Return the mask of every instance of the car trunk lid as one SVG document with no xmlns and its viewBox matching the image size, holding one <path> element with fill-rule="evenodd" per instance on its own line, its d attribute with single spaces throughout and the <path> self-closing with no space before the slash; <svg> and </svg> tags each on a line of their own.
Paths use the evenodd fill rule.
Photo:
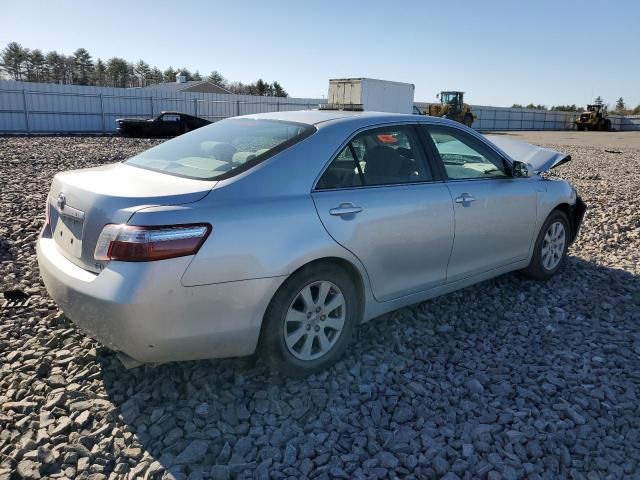
<svg viewBox="0 0 640 480">
<path fill-rule="evenodd" d="M 126 223 L 137 210 L 147 207 L 184 204 L 198 201 L 205 197 L 217 182 L 190 179 L 164 174 L 120 163 L 97 167 L 59 173 L 54 177 L 48 199 L 50 223 L 53 238 L 60 252 L 72 262 L 85 269 L 98 273 L 104 265 L 95 261 L 93 256 L 96 243 L 104 225 L 112 223 Z"/>
</svg>

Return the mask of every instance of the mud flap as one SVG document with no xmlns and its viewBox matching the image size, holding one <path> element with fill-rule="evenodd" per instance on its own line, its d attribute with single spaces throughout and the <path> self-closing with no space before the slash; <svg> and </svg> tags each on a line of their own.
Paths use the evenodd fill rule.
<svg viewBox="0 0 640 480">
<path fill-rule="evenodd" d="M 572 244 L 577 237 L 587 208 L 586 204 L 583 201 L 579 196 L 577 196 L 575 205 L 572 207 L 571 230 L 571 238 L 570 240 Z"/>
</svg>

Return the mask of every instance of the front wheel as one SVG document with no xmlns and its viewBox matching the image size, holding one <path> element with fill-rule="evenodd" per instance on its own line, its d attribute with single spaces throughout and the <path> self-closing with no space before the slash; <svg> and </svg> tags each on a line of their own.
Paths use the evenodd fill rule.
<svg viewBox="0 0 640 480">
<path fill-rule="evenodd" d="M 361 313 L 356 289 L 349 275 L 343 270 L 330 264 L 318 263 L 306 267 L 292 275 L 281 287 L 272 300 L 265 315 L 261 341 L 261 349 L 266 362 L 275 370 L 289 376 L 303 376 L 329 367 L 340 357 L 351 340 L 356 326 L 359 322 Z"/>
<path fill-rule="evenodd" d="M 536 241 L 532 258 L 530 263 L 522 272 L 531 278 L 538 280 L 548 280 L 557 273 L 562 267 L 565 261 L 570 237 L 569 222 L 567 216 L 561 211 L 555 210 L 549 216 L 541 229 Z"/>
<path fill-rule="evenodd" d="M 581 124 L 577 125 L 577 130 L 579 131 L 583 131 L 585 130 L 585 126 Z"/>
</svg>

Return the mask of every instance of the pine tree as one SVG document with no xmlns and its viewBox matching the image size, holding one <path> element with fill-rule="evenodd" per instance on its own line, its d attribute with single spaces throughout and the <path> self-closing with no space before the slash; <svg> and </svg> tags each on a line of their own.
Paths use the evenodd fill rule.
<svg viewBox="0 0 640 480">
<path fill-rule="evenodd" d="M 170 66 L 163 72 L 163 80 L 166 84 L 167 83 L 175 82 L 176 80 L 177 71 L 175 70 Z"/>
<path fill-rule="evenodd" d="M 29 53 L 28 62 L 30 65 L 31 77 L 26 80 L 37 82 L 45 81 L 45 58 L 42 52 L 38 49 L 35 49 Z"/>
<path fill-rule="evenodd" d="M 106 68 L 108 86 L 124 88 L 128 85 L 129 75 L 129 65 L 123 58 L 113 57 L 107 61 Z"/>
<path fill-rule="evenodd" d="M 97 59 L 95 64 L 93 73 L 92 77 L 92 81 L 93 85 L 100 86 L 106 86 L 106 67 L 104 63 L 101 59 Z"/>
<path fill-rule="evenodd" d="M 217 85 L 223 86 L 226 85 L 226 79 L 218 71 L 214 70 L 210 74 L 207 78 L 208 81 Z"/>
<path fill-rule="evenodd" d="M 142 60 L 139 60 L 134 68 L 135 73 L 139 80 L 139 86 L 143 87 L 147 85 L 149 81 L 151 73 L 151 69 L 147 63 Z"/>
<path fill-rule="evenodd" d="M 274 96 L 279 97 L 288 97 L 287 93 L 277 81 L 276 80 L 273 84 L 273 86 Z"/>
<path fill-rule="evenodd" d="M 86 85 L 90 84 L 91 74 L 94 68 L 91 56 L 87 50 L 83 48 L 79 48 L 74 52 L 73 56 L 75 68 L 75 72 L 76 83 L 80 85 Z"/>
<path fill-rule="evenodd" d="M 163 82 L 163 75 L 159 68 L 155 66 L 151 69 L 151 70 L 148 81 L 148 84 L 159 84 Z"/>
<path fill-rule="evenodd" d="M 260 96 L 264 96 L 267 94 L 269 85 L 261 79 L 258 79 L 256 83 L 255 84 L 255 90 L 256 94 Z"/>
<path fill-rule="evenodd" d="M 28 58 L 29 51 L 20 44 L 16 42 L 10 42 L 0 55 L 0 67 L 13 77 L 14 80 L 23 80 L 23 75 L 25 72 L 26 62 Z"/>
<path fill-rule="evenodd" d="M 63 83 L 64 77 L 64 57 L 54 50 L 49 52 L 45 55 L 45 62 L 48 73 L 48 77 L 50 82 L 55 83 Z"/>
</svg>

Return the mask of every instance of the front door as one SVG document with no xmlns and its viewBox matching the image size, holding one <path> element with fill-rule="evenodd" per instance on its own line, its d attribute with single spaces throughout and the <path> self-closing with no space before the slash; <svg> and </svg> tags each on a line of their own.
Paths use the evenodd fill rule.
<svg viewBox="0 0 640 480">
<path fill-rule="evenodd" d="M 424 155 L 415 127 L 404 125 L 367 130 L 355 136 L 332 162 L 320 179 L 313 193 L 313 197 L 319 217 L 332 238 L 359 258 L 368 273 L 374 295 L 378 301 L 386 301 L 444 284 L 448 259 L 451 252 L 454 231 L 452 199 L 445 183 L 435 180 Z"/>
<path fill-rule="evenodd" d="M 428 137 L 433 143 L 439 155 L 447 177 L 447 184 L 454 202 L 455 238 L 447 273 L 447 283 L 452 282 L 526 259 L 529 254 L 536 221 L 536 194 L 534 182 L 527 178 L 512 178 L 504 161 L 495 151 L 478 139 L 458 128 L 439 126 L 427 126 Z"/>
</svg>

